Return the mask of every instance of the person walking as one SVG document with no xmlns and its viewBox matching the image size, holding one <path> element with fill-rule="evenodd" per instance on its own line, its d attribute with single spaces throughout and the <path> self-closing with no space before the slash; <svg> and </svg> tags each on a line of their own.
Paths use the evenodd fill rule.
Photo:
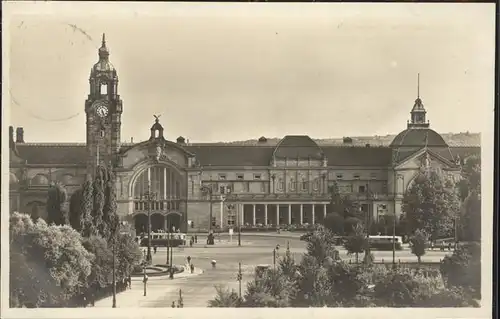
<svg viewBox="0 0 500 319">
<path fill-rule="evenodd" d="M 191 275 L 192 274 L 194 273 L 194 264 L 190 264 Z"/>
<path fill-rule="evenodd" d="M 157 246 L 155 246 L 153 247 L 154 253 L 155 255 L 157 252 Z"/>
<path fill-rule="evenodd" d="M 187 261 L 189 266 L 191 263 L 191 257 L 189 256 L 187 256 Z"/>
<path fill-rule="evenodd" d="M 196 233 L 194 237 L 195 241 L 193 242 L 197 243 L 197 237 Z"/>
<path fill-rule="evenodd" d="M 211 262 L 213 270 L 214 269 L 216 268 L 216 260 L 212 260 Z"/>
</svg>

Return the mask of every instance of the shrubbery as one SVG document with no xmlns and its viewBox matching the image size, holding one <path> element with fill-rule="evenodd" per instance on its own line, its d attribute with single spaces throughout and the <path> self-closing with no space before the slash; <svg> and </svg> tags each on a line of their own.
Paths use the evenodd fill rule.
<svg viewBox="0 0 500 319">
<path fill-rule="evenodd" d="M 49 225 L 39 218 L 35 223 L 27 214 L 14 213 L 10 218 L 10 307 L 60 307 L 83 306 L 83 296 L 87 296 L 87 301 L 106 296 L 111 292 L 112 284 L 113 244 L 114 246 L 117 288 L 121 289 L 125 287 L 124 283 L 142 257 L 139 246 L 127 232 L 120 233 L 120 226 L 116 212 L 116 200 L 113 187 L 113 174 L 100 166 L 95 182 L 87 180 L 82 190 L 72 197 L 70 208 L 71 215 L 68 219 L 65 203 L 66 193 L 63 186 L 59 184 L 52 186 L 48 194 Z M 70 227 L 69 222 L 77 229 Z"/>
<path fill-rule="evenodd" d="M 276 270 L 268 269 L 261 273 L 256 273 L 255 277 L 248 284 L 246 292 L 240 301 L 235 291 L 230 291 L 221 287 L 217 287 L 215 299 L 209 302 L 211 307 L 464 307 L 477 306 L 470 288 L 480 276 L 470 258 L 465 258 L 464 253 L 458 253 L 448 261 L 444 260 L 442 268 L 451 269 L 442 274 L 437 270 L 411 269 L 381 265 L 348 264 L 338 258 L 338 252 L 332 243 L 334 235 L 329 230 L 319 226 L 308 239 L 307 250 L 299 264 L 295 263 L 288 249 Z M 458 280 L 457 275 L 470 279 L 466 283 Z"/>
</svg>

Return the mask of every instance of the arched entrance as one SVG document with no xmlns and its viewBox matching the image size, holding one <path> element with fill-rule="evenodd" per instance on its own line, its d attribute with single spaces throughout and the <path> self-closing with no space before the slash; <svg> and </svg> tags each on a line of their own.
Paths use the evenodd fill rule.
<svg viewBox="0 0 500 319">
<path fill-rule="evenodd" d="M 176 231 L 180 228 L 181 222 L 181 216 L 177 213 L 170 213 L 166 215 L 166 221 L 168 229 L 168 230 L 172 231 L 175 227 L 175 231 Z"/>
<path fill-rule="evenodd" d="M 164 216 L 159 213 L 156 213 L 151 215 L 151 229 L 154 233 L 155 232 L 159 230 L 164 230 L 165 226 L 165 222 L 164 224 L 165 219 Z"/>
<path fill-rule="evenodd" d="M 145 233 L 147 232 L 148 219 L 147 215 L 143 214 L 138 214 L 134 216 L 134 224 L 136 232 L 136 234 Z"/>
</svg>

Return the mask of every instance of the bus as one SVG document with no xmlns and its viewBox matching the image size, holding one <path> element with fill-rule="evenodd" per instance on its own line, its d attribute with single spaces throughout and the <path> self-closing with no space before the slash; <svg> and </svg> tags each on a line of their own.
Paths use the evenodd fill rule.
<svg viewBox="0 0 500 319">
<path fill-rule="evenodd" d="M 400 236 L 369 236 L 369 242 L 370 248 L 373 248 L 379 250 L 393 250 L 393 237 L 395 240 L 395 245 L 394 245 L 396 250 L 402 250 L 402 237 Z"/>
<path fill-rule="evenodd" d="M 151 246 L 154 247 L 154 246 L 177 247 L 182 245 L 186 245 L 186 234 L 180 233 L 151 233 Z M 136 237 L 136 241 L 140 244 L 141 247 L 146 247 L 148 244 L 148 236 L 146 233 L 145 235 Z"/>
</svg>

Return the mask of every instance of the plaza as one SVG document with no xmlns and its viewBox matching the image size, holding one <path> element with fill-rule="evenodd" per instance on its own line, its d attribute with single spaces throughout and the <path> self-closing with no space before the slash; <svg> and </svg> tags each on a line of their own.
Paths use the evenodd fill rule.
<svg viewBox="0 0 500 319">
<path fill-rule="evenodd" d="M 288 233 L 290 234 L 241 234 L 242 246 L 238 247 L 237 236 L 233 236 L 232 240 L 226 235 L 222 236 L 220 241 L 216 240 L 214 247 L 204 245 L 206 236 L 198 236 L 198 243 L 191 248 L 187 247 L 174 248 L 173 263 L 177 265 L 183 265 L 187 263 L 186 258 L 190 256 L 197 271 L 193 274 L 176 275 L 173 280 L 166 276 L 154 278 L 150 277 L 147 284 L 147 296 L 143 296 L 144 287 L 141 276 L 132 279 L 132 289 L 128 290 L 117 295 L 117 307 L 170 307 L 173 301 L 177 302 L 181 289 L 184 307 L 206 307 L 209 300 L 213 299 L 216 293 L 215 286 L 220 285 L 238 292 L 239 286 L 237 279 L 238 263 L 242 264 L 242 294 L 245 295 L 246 283 L 253 278 L 255 267 L 259 265 L 266 265 L 273 266 L 273 250 L 277 245 L 281 245 L 277 256 L 283 255 L 288 243 L 296 262 L 300 262 L 301 257 L 305 250 L 305 242 L 299 240 L 298 234 Z M 450 251 L 428 251 L 422 258 L 422 263 L 438 263 Z M 397 262 L 406 263 L 416 263 L 416 258 L 406 246 L 405 249 L 396 253 Z M 375 262 L 392 263 L 392 251 L 372 251 L 375 257 Z M 161 247 L 153 257 L 153 264 L 165 263 L 166 257 L 166 248 Z M 111 297 L 97 301 L 95 307 L 111 307 Z M 338 246 L 341 259 L 354 261 L 354 256 L 348 256 L 346 251 Z M 211 260 L 218 261 L 214 270 L 211 265 Z"/>
</svg>

